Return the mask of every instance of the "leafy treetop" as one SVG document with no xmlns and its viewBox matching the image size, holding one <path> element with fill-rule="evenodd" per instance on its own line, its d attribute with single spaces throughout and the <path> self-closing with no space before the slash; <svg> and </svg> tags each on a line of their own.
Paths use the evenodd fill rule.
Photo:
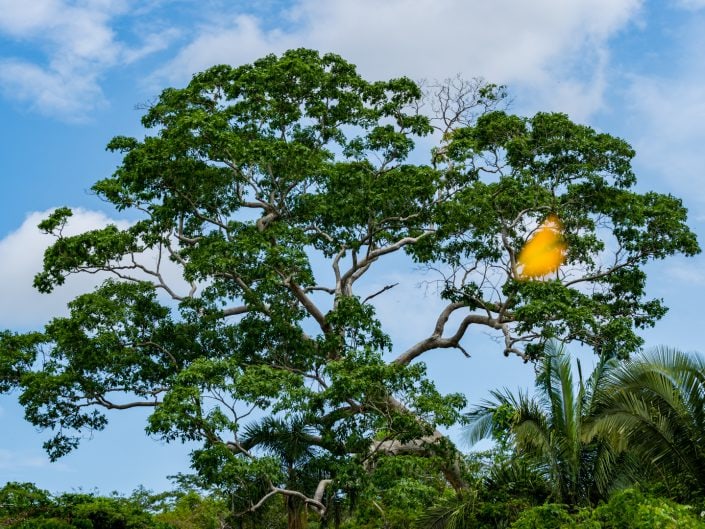
<svg viewBox="0 0 705 529">
<path fill-rule="evenodd" d="M 502 112 L 504 88 L 479 82 L 452 80 L 423 90 L 408 78 L 368 83 L 341 57 L 300 48 L 238 67 L 219 65 L 195 76 L 185 89 L 166 88 L 141 121 L 154 132 L 141 140 L 118 136 L 107 147 L 124 155 L 115 175 L 97 182 L 92 189 L 120 211 L 132 209 L 142 216 L 125 230 L 113 225 L 68 237 L 61 232 L 72 211 L 59 207 L 39 227 L 56 236 L 34 285 L 48 294 L 71 274 L 105 272 L 114 277 L 69 303 L 69 316 L 54 318 L 41 332 L 0 334 L 0 390 L 18 388 L 29 422 L 54 431 L 45 448 L 56 459 L 78 446 L 81 431 L 105 428 L 105 410 L 152 407 L 147 431 L 166 440 L 200 441 L 192 462 L 201 475 L 243 492 L 245 509 L 255 510 L 274 494 L 296 497 L 324 517 L 331 492 L 357 486 L 378 453 L 434 455 L 445 461 L 444 475 L 458 489 L 465 485 L 453 447 L 436 428 L 456 422 L 466 399 L 460 394 L 440 395 L 417 359 L 431 350 L 469 347 L 463 340 L 470 325 L 486 327 L 499 335 L 504 353 L 531 360 L 550 337 L 582 341 L 604 355 L 626 356 L 642 344 L 636 330 L 652 325 L 666 312 L 661 300 L 646 299 L 644 263 L 678 253 L 692 255 L 700 251 L 680 199 L 653 192 L 636 194 L 630 161 L 635 153 L 626 142 L 548 112 L 525 118 Z M 394 285 L 371 292 L 361 285 L 395 254 L 404 252 L 420 265 L 438 271 L 438 294 L 446 303 L 422 340 L 405 350 L 396 350 L 373 304 Z M 250 411 L 287 416 L 305 432 L 307 462 L 320 479 L 287 480 L 284 454 L 264 452 L 238 435 Z M 552 278 L 523 282 L 516 274 L 517 252 L 548 213 L 563 220 L 568 251 L 566 264 Z M 410 162 L 418 138 L 437 142 L 426 164 Z"/>
</svg>

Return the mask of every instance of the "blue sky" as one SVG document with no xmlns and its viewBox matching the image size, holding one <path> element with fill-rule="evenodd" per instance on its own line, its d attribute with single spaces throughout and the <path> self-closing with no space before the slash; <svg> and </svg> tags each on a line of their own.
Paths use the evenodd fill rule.
<svg viewBox="0 0 705 529">
<path fill-rule="evenodd" d="M 303 46 L 336 52 L 358 65 L 361 74 L 377 80 L 405 74 L 413 78 L 480 77 L 510 86 L 514 112 L 526 114 L 541 110 L 566 112 L 574 119 L 626 139 L 638 150 L 635 164 L 640 188 L 681 196 L 689 210 L 691 226 L 705 242 L 705 50 L 705 0 L 533 0 L 330 0 L 264 1 L 0 0 L 0 180 L 3 186 L 0 213 L 0 327 L 19 331 L 38 328 L 52 316 L 63 313 L 66 301 L 95 284 L 93 280 L 74 280 L 48 298 L 33 292 L 30 284 L 47 242 L 35 229 L 44 212 L 63 204 L 76 208 L 75 231 L 125 220 L 87 191 L 93 182 L 110 174 L 120 159 L 103 148 L 112 135 L 142 135 L 139 108 L 168 86 L 183 86 L 193 73 L 216 63 L 242 64 L 268 53 Z M 45 436 L 25 422 L 15 394 L 0 398 L 0 480 L 31 481 L 51 490 L 91 489 L 129 491 L 141 484 L 159 490 L 170 486 L 165 476 L 188 469 L 188 446 L 167 446 L 144 435 L 144 416 L 134 412 L 113 415 L 111 425 L 58 463 L 50 464 L 40 448 Z M 646 337 L 647 345 L 668 344 L 687 350 L 701 349 L 699 300 L 705 296 L 704 258 L 674 259 L 649 266 L 649 295 L 664 298 L 671 311 Z M 447 350 L 428 355 L 429 372 L 444 391 L 462 391 L 475 403 L 493 386 L 530 386 L 533 370 L 516 359 L 504 359 L 498 347 L 480 333 L 471 332 L 463 342 L 472 359 Z M 376 281 L 401 281 L 377 306 L 400 345 L 427 331 L 437 306 L 416 287 L 418 280 L 406 263 L 384 269 Z"/>
</svg>

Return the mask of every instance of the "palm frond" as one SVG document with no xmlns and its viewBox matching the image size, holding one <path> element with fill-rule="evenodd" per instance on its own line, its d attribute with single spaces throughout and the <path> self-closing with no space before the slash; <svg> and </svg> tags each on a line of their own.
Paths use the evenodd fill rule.
<svg viewBox="0 0 705 529">
<path fill-rule="evenodd" d="M 416 520 L 416 527 L 419 529 L 466 529 L 472 526 L 476 505 L 477 491 L 471 491 L 463 495 L 446 499 L 431 508 Z"/>
</svg>

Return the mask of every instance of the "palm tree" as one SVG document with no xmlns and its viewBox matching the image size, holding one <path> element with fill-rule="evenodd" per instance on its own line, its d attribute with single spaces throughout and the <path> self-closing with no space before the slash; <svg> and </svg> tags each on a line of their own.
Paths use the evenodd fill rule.
<svg viewBox="0 0 705 529">
<path fill-rule="evenodd" d="M 507 389 L 491 391 L 491 398 L 470 411 L 467 416 L 470 422 L 466 430 L 467 440 L 473 444 L 483 438 L 500 436 L 503 431 L 514 445 L 518 457 L 526 458 L 538 465 L 553 488 L 551 497 L 554 501 L 575 505 L 590 503 L 605 495 L 614 480 L 618 455 L 605 440 L 586 436 L 586 429 L 595 416 L 596 406 L 604 390 L 607 375 L 614 367 L 614 361 L 602 359 L 588 380 L 584 382 L 579 361 L 577 365 L 577 385 L 575 382 L 571 359 L 563 344 L 553 341 L 546 344 L 542 361 L 538 369 L 536 382 L 537 396 L 520 391 L 514 394 Z"/>
<path fill-rule="evenodd" d="M 601 393 L 596 412 L 597 418 L 590 427 L 588 435 L 600 435 L 611 438 L 614 443 L 621 440 L 623 448 L 628 448 L 642 464 L 642 471 L 651 470 L 653 475 L 661 480 L 680 485 L 682 490 L 701 495 L 705 493 L 705 358 L 698 354 L 688 354 L 671 348 L 661 347 L 636 357 L 610 371 L 606 379 L 605 390 Z"/>
<path fill-rule="evenodd" d="M 318 447 L 321 441 L 314 430 L 301 418 L 286 420 L 270 417 L 266 417 L 256 424 L 250 425 L 245 429 L 242 445 L 246 448 L 258 447 L 280 459 L 286 482 L 285 485 L 288 490 L 304 490 L 311 489 L 315 490 L 325 476 L 325 471 L 322 467 L 317 457 Z M 304 529 L 307 525 L 307 515 L 306 504 L 300 497 L 292 495 L 285 495 L 285 505 L 288 520 L 287 525 L 288 529 Z"/>
</svg>

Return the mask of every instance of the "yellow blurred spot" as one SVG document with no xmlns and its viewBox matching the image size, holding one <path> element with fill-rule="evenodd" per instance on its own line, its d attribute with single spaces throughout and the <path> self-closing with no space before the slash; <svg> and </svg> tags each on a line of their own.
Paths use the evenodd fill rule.
<svg viewBox="0 0 705 529">
<path fill-rule="evenodd" d="M 517 259 L 517 276 L 521 279 L 537 278 L 556 271 L 565 260 L 566 252 L 566 245 L 563 239 L 561 221 L 554 215 L 549 215 L 531 239 L 523 247 Z"/>
</svg>

